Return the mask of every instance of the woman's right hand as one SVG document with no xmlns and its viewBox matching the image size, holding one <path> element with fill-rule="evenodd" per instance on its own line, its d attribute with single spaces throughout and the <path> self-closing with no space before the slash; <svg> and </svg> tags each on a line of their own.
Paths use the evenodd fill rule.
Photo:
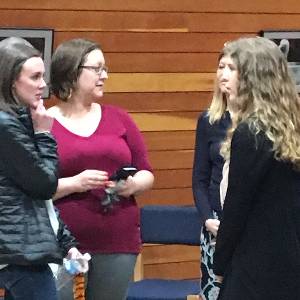
<svg viewBox="0 0 300 300">
<path fill-rule="evenodd" d="M 105 186 L 108 180 L 108 175 L 106 171 L 92 170 L 86 170 L 72 177 L 74 185 L 74 187 L 76 192 L 85 192 L 93 189 L 102 188 Z"/>
<path fill-rule="evenodd" d="M 220 221 L 217 219 L 207 219 L 205 222 L 205 226 L 207 230 L 208 231 L 212 233 L 216 238 L 217 234 L 219 227 Z"/>
<path fill-rule="evenodd" d="M 53 122 L 53 118 L 47 111 L 43 103 L 43 100 L 40 100 L 38 104 L 35 108 L 31 108 L 31 116 L 33 124 L 34 130 L 36 132 L 50 132 L 52 128 Z"/>
</svg>

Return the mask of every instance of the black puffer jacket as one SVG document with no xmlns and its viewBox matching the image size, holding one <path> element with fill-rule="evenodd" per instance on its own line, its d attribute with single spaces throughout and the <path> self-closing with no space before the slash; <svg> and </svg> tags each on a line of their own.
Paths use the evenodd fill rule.
<svg viewBox="0 0 300 300">
<path fill-rule="evenodd" d="M 0 264 L 15 264 L 24 265 L 53 263 L 61 263 L 63 257 L 71 247 L 76 245 L 75 241 L 61 221 L 58 235 L 56 237 L 51 226 L 45 201 L 51 198 L 57 189 L 57 159 L 56 142 L 50 134 L 44 133 L 34 134 L 31 119 L 25 108 L 20 108 L 15 115 L 0 111 L 0 235 Z"/>
</svg>

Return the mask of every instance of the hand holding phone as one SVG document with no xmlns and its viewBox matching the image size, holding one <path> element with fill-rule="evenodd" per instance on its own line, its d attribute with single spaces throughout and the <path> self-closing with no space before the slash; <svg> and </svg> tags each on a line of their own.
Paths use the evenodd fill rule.
<svg viewBox="0 0 300 300">
<path fill-rule="evenodd" d="M 138 170 L 134 167 L 130 166 L 125 166 L 119 169 L 109 177 L 109 180 L 114 182 L 112 186 L 107 187 L 105 190 L 106 196 L 102 199 L 101 203 L 105 212 L 109 211 L 109 209 L 113 207 L 114 203 L 120 201 L 119 194 L 120 190 L 122 191 L 125 187 L 125 190 L 128 189 L 128 186 L 132 185 L 133 180 L 131 177 L 131 182 L 128 178 L 129 176 L 133 176 Z M 127 183 L 124 182 L 127 181 Z"/>
<path fill-rule="evenodd" d="M 119 169 L 113 174 L 109 177 L 109 180 L 113 181 L 126 180 L 129 176 L 133 176 L 137 171 L 138 170 L 134 167 L 130 166 L 126 166 Z"/>
</svg>

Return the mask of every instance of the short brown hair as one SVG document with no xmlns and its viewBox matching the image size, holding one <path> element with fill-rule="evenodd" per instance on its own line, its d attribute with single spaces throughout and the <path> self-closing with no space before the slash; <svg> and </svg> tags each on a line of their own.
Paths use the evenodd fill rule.
<svg viewBox="0 0 300 300">
<path fill-rule="evenodd" d="M 52 57 L 50 77 L 50 85 L 51 91 L 55 96 L 64 101 L 67 101 L 72 92 L 76 87 L 76 85 L 78 78 L 81 73 L 79 66 L 84 64 L 87 55 L 92 51 L 96 49 L 101 49 L 99 44 L 89 40 L 80 38 L 78 39 L 74 39 L 64 42 L 58 46 L 54 53 Z"/>
</svg>

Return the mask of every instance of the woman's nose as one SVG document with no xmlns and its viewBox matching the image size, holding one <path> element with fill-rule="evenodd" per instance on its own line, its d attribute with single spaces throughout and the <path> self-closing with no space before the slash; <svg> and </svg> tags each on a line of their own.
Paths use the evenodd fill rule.
<svg viewBox="0 0 300 300">
<path fill-rule="evenodd" d="M 225 67 L 223 70 L 222 75 L 223 76 L 221 76 L 223 80 L 228 80 L 230 75 L 230 71 L 229 67 Z"/>
<path fill-rule="evenodd" d="M 103 79 L 108 79 L 108 72 L 104 70 L 103 70 L 100 75 L 100 78 Z"/>
<path fill-rule="evenodd" d="M 45 88 L 47 85 L 44 79 L 44 78 L 41 79 L 40 88 Z"/>
</svg>

